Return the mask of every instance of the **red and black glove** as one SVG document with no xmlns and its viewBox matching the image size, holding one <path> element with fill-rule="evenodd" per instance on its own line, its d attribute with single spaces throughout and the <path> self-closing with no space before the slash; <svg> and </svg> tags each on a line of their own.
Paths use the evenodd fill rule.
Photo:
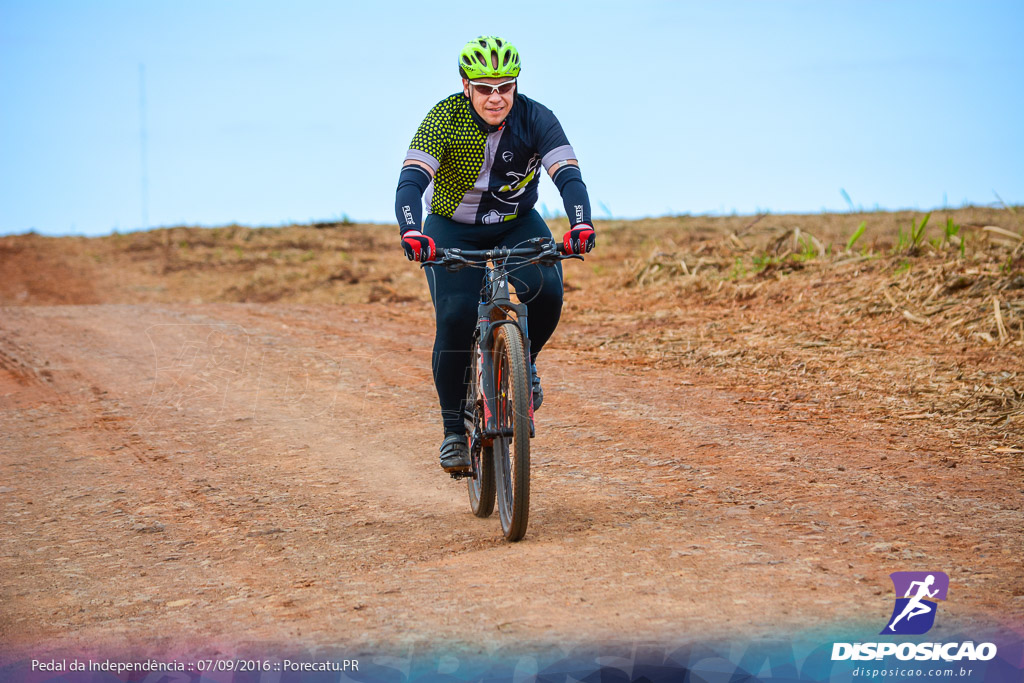
<svg viewBox="0 0 1024 683">
<path fill-rule="evenodd" d="M 581 254 L 589 252 L 594 248 L 596 239 L 596 234 L 593 227 L 585 223 L 581 223 L 566 232 L 563 238 L 563 248 L 565 253 L 570 254 Z"/>
<path fill-rule="evenodd" d="M 408 230 L 402 234 L 402 245 L 405 251 L 407 258 L 411 261 L 425 262 L 434 260 L 436 255 L 436 246 L 433 239 L 416 230 Z"/>
</svg>

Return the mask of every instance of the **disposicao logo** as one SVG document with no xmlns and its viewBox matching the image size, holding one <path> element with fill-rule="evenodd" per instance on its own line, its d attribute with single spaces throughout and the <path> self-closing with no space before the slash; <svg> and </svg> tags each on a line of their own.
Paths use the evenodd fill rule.
<svg viewBox="0 0 1024 683">
<path fill-rule="evenodd" d="M 920 635 L 930 630 L 934 624 L 938 604 L 936 600 L 946 601 L 950 579 L 944 572 L 895 572 L 890 575 L 895 589 L 896 599 L 892 614 L 887 625 L 880 634 Z"/>
<path fill-rule="evenodd" d="M 880 635 L 919 635 L 928 632 L 934 625 L 939 600 L 946 601 L 949 585 L 949 577 L 943 572 L 932 571 L 928 572 L 895 572 L 891 574 L 896 596 L 892 614 Z M 976 644 L 972 641 L 942 643 L 928 642 L 903 642 L 834 643 L 831 660 L 880 660 L 892 655 L 901 660 L 986 661 L 996 657 L 997 647 L 992 643 Z"/>
</svg>

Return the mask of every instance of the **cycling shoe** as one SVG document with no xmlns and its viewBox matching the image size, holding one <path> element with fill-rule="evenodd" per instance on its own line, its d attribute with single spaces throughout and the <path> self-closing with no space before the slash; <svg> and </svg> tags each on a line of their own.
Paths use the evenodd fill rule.
<svg viewBox="0 0 1024 683">
<path fill-rule="evenodd" d="M 457 434 L 453 433 L 446 436 L 440 447 L 440 459 L 441 467 L 447 472 L 467 472 L 471 470 L 471 465 L 467 440 L 465 434 Z"/>
</svg>

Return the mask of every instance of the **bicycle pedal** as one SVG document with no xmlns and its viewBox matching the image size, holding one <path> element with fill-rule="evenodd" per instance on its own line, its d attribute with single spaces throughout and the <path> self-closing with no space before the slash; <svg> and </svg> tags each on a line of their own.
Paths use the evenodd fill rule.
<svg viewBox="0 0 1024 683">
<path fill-rule="evenodd" d="M 448 472 L 452 479 L 458 480 L 469 477 L 470 478 L 474 477 L 472 471 L 460 471 L 456 472 Z"/>
</svg>

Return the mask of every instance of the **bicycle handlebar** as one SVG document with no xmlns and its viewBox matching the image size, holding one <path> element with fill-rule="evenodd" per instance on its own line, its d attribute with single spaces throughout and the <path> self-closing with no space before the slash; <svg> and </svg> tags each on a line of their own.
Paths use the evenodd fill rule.
<svg viewBox="0 0 1024 683">
<path fill-rule="evenodd" d="M 470 250 L 436 247 L 436 260 L 423 262 L 422 266 L 430 265 L 451 267 L 468 266 L 489 261 L 502 260 L 512 257 L 519 257 L 536 258 L 540 260 L 564 260 L 572 258 L 583 260 L 582 255 L 565 253 L 563 244 L 557 243 L 550 239 L 535 238 L 537 242 L 530 246 L 513 248 L 496 248 L 488 250 Z"/>
<path fill-rule="evenodd" d="M 437 247 L 436 252 L 438 261 L 449 257 L 456 258 L 460 257 L 468 260 L 481 261 L 507 258 L 512 257 L 528 257 L 550 255 L 564 255 L 560 244 L 558 250 L 553 249 L 549 250 L 541 248 L 497 248 L 489 250 L 467 250 L 455 248 L 447 248 Z"/>
</svg>

